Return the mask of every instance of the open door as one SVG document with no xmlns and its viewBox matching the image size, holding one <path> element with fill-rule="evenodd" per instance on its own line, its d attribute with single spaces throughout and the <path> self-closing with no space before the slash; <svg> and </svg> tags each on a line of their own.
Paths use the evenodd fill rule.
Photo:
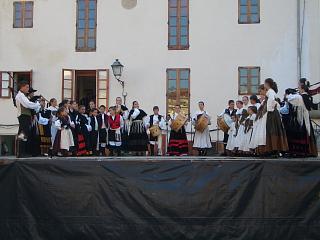
<svg viewBox="0 0 320 240">
<path fill-rule="evenodd" d="M 73 100 L 74 94 L 74 70 L 68 69 L 63 69 L 62 72 L 62 100 L 66 99 L 71 100 Z"/>
<path fill-rule="evenodd" d="M 100 69 L 96 71 L 97 78 L 96 76 L 97 81 L 96 86 L 97 86 L 96 91 L 96 106 L 98 107 L 101 105 L 105 105 L 108 109 L 109 101 L 109 71 L 106 69 Z"/>
</svg>

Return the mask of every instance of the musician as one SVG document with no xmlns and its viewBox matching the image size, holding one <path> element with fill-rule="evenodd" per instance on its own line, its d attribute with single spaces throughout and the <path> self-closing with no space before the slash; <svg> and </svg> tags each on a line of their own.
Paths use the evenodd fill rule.
<svg viewBox="0 0 320 240">
<path fill-rule="evenodd" d="M 153 115 L 150 115 L 147 121 L 147 128 L 158 127 L 160 130 L 160 135 L 156 136 L 157 137 L 152 136 L 151 131 L 149 139 L 151 156 L 158 155 L 162 156 L 162 135 L 161 130 L 165 129 L 165 121 L 163 116 L 159 114 L 159 108 L 158 106 L 154 106 L 153 109 Z M 155 151 L 155 147 L 157 143 L 158 148 L 156 154 Z"/>
<path fill-rule="evenodd" d="M 211 117 L 208 112 L 204 110 L 204 106 L 205 106 L 203 101 L 198 102 L 199 110 L 195 112 L 192 118 L 192 124 L 197 127 L 196 128 L 194 139 L 193 148 L 196 148 L 198 151 L 198 155 L 201 156 L 206 156 L 207 154 L 207 149 L 211 148 L 212 146 L 211 142 L 209 129 L 208 125 L 211 125 Z M 207 121 L 207 125 L 203 131 L 198 131 L 197 126 L 203 118 L 207 118 L 203 121 Z"/>
<path fill-rule="evenodd" d="M 171 129 L 170 133 L 170 137 L 167 151 L 168 155 L 173 156 L 184 156 L 188 155 L 188 142 L 185 127 L 187 125 L 187 121 L 185 121 L 185 124 L 176 132 L 175 130 Z M 181 109 L 180 105 L 176 105 L 174 109 L 174 112 L 172 116 L 169 116 L 169 126 L 171 127 L 173 122 L 174 122 L 181 113 Z"/>
<path fill-rule="evenodd" d="M 239 149 L 240 145 L 243 140 L 245 132 L 245 125 L 244 127 L 245 120 L 248 116 L 248 113 L 246 109 L 244 109 L 243 102 L 239 100 L 236 102 L 237 110 L 236 114 L 237 118 L 237 122 L 236 124 L 238 128 L 237 131 L 236 142 L 235 147 Z"/>
<path fill-rule="evenodd" d="M 131 125 L 127 143 L 128 145 L 128 150 L 134 152 L 136 152 L 136 155 L 140 155 L 142 156 L 147 152 L 148 148 L 148 142 L 149 142 L 144 121 L 147 116 L 147 114 L 141 109 L 139 109 L 139 105 L 138 101 L 134 101 L 128 117 L 129 120 Z"/>
<path fill-rule="evenodd" d="M 52 144 L 51 141 L 51 111 L 45 108 L 46 104 L 44 99 L 40 99 L 40 105 L 41 107 L 39 113 L 37 114 L 38 124 L 38 128 L 40 140 L 40 151 L 41 155 L 48 156 L 49 152 L 49 150 Z"/>
<path fill-rule="evenodd" d="M 103 154 L 101 155 L 106 156 L 106 152 L 107 142 L 108 137 L 107 130 L 109 126 L 108 125 L 108 116 L 105 111 L 106 111 L 106 107 L 103 105 L 102 104 L 99 108 L 99 114 L 97 117 L 99 129 L 99 146 L 100 154 Z"/>
<path fill-rule="evenodd" d="M 244 96 L 242 97 L 243 107 L 246 111 L 250 105 L 249 102 L 249 97 L 248 96 Z"/>
<path fill-rule="evenodd" d="M 122 141 L 121 136 L 122 138 L 121 132 L 121 128 L 125 127 L 124 126 L 124 121 L 122 116 L 118 113 L 117 114 L 117 110 L 116 106 L 113 106 L 109 108 L 109 109 L 108 126 L 109 124 L 108 135 L 108 147 L 110 151 L 110 156 L 114 156 L 115 154 L 120 157 L 121 153 L 121 149 Z"/>
<path fill-rule="evenodd" d="M 235 104 L 234 100 L 229 100 L 228 103 L 228 108 L 226 109 L 219 115 L 220 117 L 224 115 L 225 114 L 231 118 L 232 115 L 236 115 L 237 110 L 235 108 Z M 228 133 L 225 132 L 224 135 L 223 144 L 224 142 L 224 153 L 221 155 L 226 155 L 226 146 L 228 141 L 228 137 L 229 137 Z"/>
<path fill-rule="evenodd" d="M 259 99 L 258 99 L 257 95 L 251 95 L 250 98 L 250 102 L 251 106 L 255 106 L 258 110 L 261 104 Z"/>
<path fill-rule="evenodd" d="M 78 110 L 78 104 L 75 100 L 71 100 L 69 103 L 69 113 L 70 121 L 76 125 L 76 120 L 79 113 Z M 72 133 L 73 135 L 74 143 L 74 147 L 71 147 L 71 151 L 73 156 L 75 156 L 77 155 L 78 141 L 77 137 L 78 135 L 76 126 L 75 128 L 71 128 Z"/>
<path fill-rule="evenodd" d="M 25 82 L 19 84 L 19 90 L 15 98 L 16 103 L 17 107 L 17 113 L 19 124 L 18 138 L 19 142 L 19 146 L 18 157 L 27 157 L 28 155 L 27 153 L 30 148 L 30 143 L 31 142 L 27 143 L 28 139 L 30 136 L 30 132 L 32 119 L 31 110 L 39 111 L 40 107 L 40 103 L 36 102 L 32 102 L 28 99 L 27 95 L 29 92 L 29 84 Z"/>
</svg>

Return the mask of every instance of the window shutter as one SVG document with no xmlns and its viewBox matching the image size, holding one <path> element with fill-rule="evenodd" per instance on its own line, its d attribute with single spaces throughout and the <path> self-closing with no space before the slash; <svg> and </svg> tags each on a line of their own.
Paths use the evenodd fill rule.
<svg viewBox="0 0 320 240">
<path fill-rule="evenodd" d="M 10 91 L 8 87 L 10 87 L 11 80 L 9 74 L 6 72 L 0 72 L 0 97 L 3 98 L 10 98 Z"/>
<path fill-rule="evenodd" d="M 63 69 L 62 72 L 62 100 L 66 99 L 71 100 L 73 100 L 74 80 L 74 71 L 70 69 Z"/>
<path fill-rule="evenodd" d="M 96 77 L 97 81 L 96 86 L 96 104 L 98 108 L 101 105 L 105 105 L 108 109 L 109 95 L 109 71 L 106 69 L 96 70 Z"/>
</svg>

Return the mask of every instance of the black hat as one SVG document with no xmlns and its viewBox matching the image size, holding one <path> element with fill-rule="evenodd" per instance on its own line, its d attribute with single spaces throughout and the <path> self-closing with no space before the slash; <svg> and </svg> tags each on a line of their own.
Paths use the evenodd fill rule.
<svg viewBox="0 0 320 240">
<path fill-rule="evenodd" d="M 33 93 L 38 91 L 36 90 L 31 87 L 29 89 L 29 93 Z"/>
</svg>

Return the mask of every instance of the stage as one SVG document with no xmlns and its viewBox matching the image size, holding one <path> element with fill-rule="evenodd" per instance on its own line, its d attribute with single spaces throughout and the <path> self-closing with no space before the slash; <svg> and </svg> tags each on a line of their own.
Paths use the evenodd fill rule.
<svg viewBox="0 0 320 240">
<path fill-rule="evenodd" d="M 209 157 L 160 157 L 80 158 L 46 158 L 18 159 L 3 156 L 0 160 L 0 239 L 10 240 L 63 239 L 141 239 L 145 240 L 190 239 L 300 239 L 320 239 L 320 159 L 268 159 Z"/>
</svg>

